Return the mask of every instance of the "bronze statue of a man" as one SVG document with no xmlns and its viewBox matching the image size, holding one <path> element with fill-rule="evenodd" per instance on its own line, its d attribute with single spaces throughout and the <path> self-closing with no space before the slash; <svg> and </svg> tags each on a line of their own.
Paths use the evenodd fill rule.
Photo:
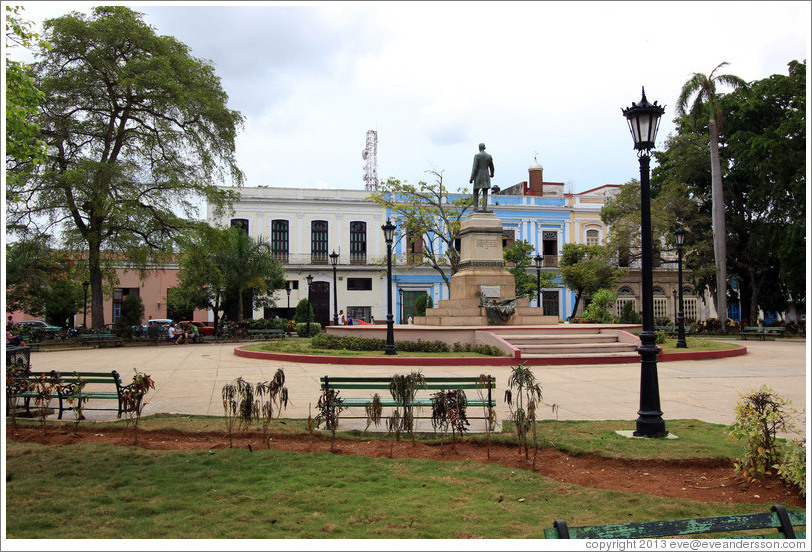
<svg viewBox="0 0 812 552">
<path fill-rule="evenodd" d="M 490 179 L 494 176 L 494 168 L 492 156 L 484 151 L 485 147 L 485 143 L 479 143 L 479 152 L 474 156 L 472 172 L 469 183 L 473 183 L 473 203 L 475 212 L 487 212 L 487 195 L 491 185 Z M 483 196 L 481 210 L 478 206 L 479 201 L 478 197 L 480 190 Z"/>
</svg>

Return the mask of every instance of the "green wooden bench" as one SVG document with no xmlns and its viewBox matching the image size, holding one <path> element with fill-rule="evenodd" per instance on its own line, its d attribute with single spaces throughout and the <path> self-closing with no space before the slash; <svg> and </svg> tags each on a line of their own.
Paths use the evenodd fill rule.
<svg viewBox="0 0 812 552">
<path fill-rule="evenodd" d="M 679 326 L 655 326 L 655 331 L 662 331 L 669 335 L 673 336 L 678 334 L 679 330 Z M 684 333 L 686 336 L 691 334 L 692 328 L 687 324 L 684 328 Z"/>
<path fill-rule="evenodd" d="M 285 337 L 285 333 L 281 330 L 277 329 L 257 329 L 253 330 L 248 330 L 248 337 L 251 339 L 261 339 L 265 338 L 270 339 L 281 338 Z"/>
<path fill-rule="evenodd" d="M 783 505 L 774 505 L 769 513 L 746 514 L 703 518 L 693 518 L 659 521 L 653 521 L 591 526 L 569 527 L 563 519 L 555 521 L 552 528 L 544 529 L 545 539 L 637 539 L 708 534 L 713 533 L 740 533 L 727 538 L 738 538 L 759 539 L 766 538 L 789 539 L 805 539 L 806 514 L 804 510 L 788 512 Z M 801 527 L 802 531 L 795 531 L 793 527 Z M 762 531 L 756 534 L 741 532 Z"/>
<path fill-rule="evenodd" d="M 121 346 L 122 340 L 113 334 L 82 334 L 80 337 L 82 346 L 93 345 L 95 349 L 97 345 L 101 347 L 108 344 L 115 346 Z"/>
<path fill-rule="evenodd" d="M 777 337 L 781 337 L 784 335 L 785 327 L 764 327 L 756 326 L 754 327 L 745 327 L 740 333 L 741 339 L 746 340 L 750 337 L 755 337 L 760 340 L 773 340 Z"/>
<path fill-rule="evenodd" d="M 493 409 L 496 403 L 493 394 L 496 385 L 494 376 L 486 375 L 481 381 L 479 377 L 425 377 L 425 387 L 421 387 L 416 391 L 423 396 L 416 396 L 410 405 L 417 408 L 432 407 L 431 395 L 433 391 L 461 389 L 466 392 L 467 406 L 482 409 L 483 416 L 467 416 L 471 418 L 486 418 L 484 408 L 488 406 Z M 367 391 L 368 395 L 363 397 L 359 396 L 344 397 L 340 396 L 343 405 L 349 408 L 356 407 L 364 408 L 366 404 L 371 402 L 374 394 L 378 393 L 382 407 L 394 407 L 403 406 L 393 399 L 389 391 L 389 387 L 392 377 L 338 377 L 322 376 L 320 380 L 322 390 L 329 388 L 337 390 Z M 430 416 L 415 416 L 415 418 L 430 418 Z M 350 419 L 354 416 L 342 416 Z M 478 391 L 481 390 L 482 398 Z M 361 418 L 366 416 L 355 416 Z"/>
<path fill-rule="evenodd" d="M 41 393 L 37 384 L 40 380 L 51 385 L 51 401 L 56 400 L 57 404 L 54 408 L 58 409 L 58 419 L 62 418 L 63 412 L 67 410 L 75 410 L 81 399 L 116 401 L 116 406 L 107 408 L 82 406 L 82 410 L 116 410 L 118 418 L 126 411 L 122 395 L 129 389 L 130 385 L 123 385 L 120 376 L 116 371 L 106 372 L 52 372 L 29 372 L 20 378 L 15 379 L 15 398 L 24 400 L 27 415 L 31 415 L 31 401 L 37 399 Z"/>
</svg>

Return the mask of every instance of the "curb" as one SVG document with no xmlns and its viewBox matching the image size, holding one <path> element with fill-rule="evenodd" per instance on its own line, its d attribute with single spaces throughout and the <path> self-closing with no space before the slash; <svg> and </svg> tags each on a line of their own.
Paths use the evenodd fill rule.
<svg viewBox="0 0 812 552">
<path fill-rule="evenodd" d="M 509 366 L 522 362 L 530 366 L 558 365 L 607 364 L 622 364 L 640 362 L 640 356 L 635 354 L 621 357 L 561 357 L 539 358 L 484 357 L 400 357 L 396 356 L 374 357 L 344 357 L 321 355 L 312 355 L 251 351 L 246 350 L 239 346 L 234 348 L 235 356 L 254 359 L 303 363 L 354 365 L 383 365 L 406 366 L 422 365 L 429 366 Z M 714 359 L 740 356 L 748 353 L 745 345 L 737 348 L 713 351 L 693 351 L 666 353 L 660 353 L 657 358 L 658 362 L 690 360 Z"/>
</svg>

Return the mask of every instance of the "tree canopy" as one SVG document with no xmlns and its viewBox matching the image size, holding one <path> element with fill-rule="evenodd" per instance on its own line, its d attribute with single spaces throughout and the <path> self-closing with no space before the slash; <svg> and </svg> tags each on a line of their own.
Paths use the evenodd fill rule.
<svg viewBox="0 0 812 552">
<path fill-rule="evenodd" d="M 728 281 L 736 281 L 742 306 L 742 318 L 755 325 L 759 311 L 782 311 L 789 301 L 805 301 L 806 268 L 805 264 L 806 146 L 806 64 L 793 60 L 788 65 L 788 75 L 774 75 L 748 84 L 716 100 L 715 109 L 723 115 L 725 123 L 719 135 L 719 151 L 724 187 Z M 686 228 L 685 266 L 694 273 L 692 279 L 700 292 L 705 285 L 713 291 L 718 290 L 715 279 L 718 263 L 714 258 L 710 224 L 713 201 L 711 168 L 706 161 L 710 149 L 708 139 L 708 121 L 685 116 L 677 120 L 677 134 L 668 138 L 662 151 L 653 153 L 659 165 L 652 171 L 652 210 L 656 213 L 663 194 L 674 193 L 672 207 Z M 697 204 L 686 211 L 677 211 L 679 200 Z"/>
<path fill-rule="evenodd" d="M 254 309 L 273 305 L 273 291 L 284 288 L 285 283 L 283 267 L 273 256 L 269 243 L 261 238 L 253 238 L 237 227 L 222 229 L 202 224 L 180 241 L 179 286 L 172 289 L 169 299 L 174 310 L 187 311 L 196 308 L 212 309 L 215 319 L 215 326 L 219 324 L 220 313 L 229 309 L 228 299 L 235 301 L 238 320 L 242 320 L 244 296 L 251 296 Z"/>
<path fill-rule="evenodd" d="M 392 212 L 392 219 L 397 225 L 397 233 L 396 240 L 411 238 L 422 242 L 419 257 L 440 274 L 448 287 L 450 278 L 457 272 L 459 263 L 459 253 L 456 248 L 456 241 L 459 237 L 462 220 L 472 207 L 472 199 L 469 193 L 452 200 L 443 182 L 442 171 L 426 171 L 435 177 L 432 183 L 421 181 L 415 186 L 391 177 L 379 185 L 379 190 L 370 196 L 372 200 Z"/>
<path fill-rule="evenodd" d="M 576 299 L 573 306 L 571 317 L 575 316 L 580 302 L 583 296 L 593 294 L 602 288 L 613 289 L 617 283 L 625 274 L 625 269 L 617 268 L 611 257 L 610 250 L 604 246 L 568 243 L 563 245 L 560 265 L 562 281 L 568 288 L 576 292 Z"/>
<path fill-rule="evenodd" d="M 515 240 L 511 246 L 504 248 L 503 255 L 508 271 L 514 275 L 515 287 L 515 296 L 519 298 L 523 297 L 536 298 L 537 290 L 555 286 L 554 275 L 544 271 L 531 275 L 528 271 L 534 266 L 532 258 L 535 247 L 523 240 Z"/>
<path fill-rule="evenodd" d="M 35 119 L 47 148 L 46 161 L 21 163 L 14 167 L 13 200 L 7 207 L 10 230 L 29 228 L 44 233 L 58 228 L 67 247 L 87 253 L 92 302 L 92 327 L 99 328 L 104 325 L 102 281 L 104 258 L 123 258 L 143 266 L 169 252 L 172 238 L 188 228 L 190 219 L 197 214 L 197 201 L 204 199 L 216 209 L 226 207 L 237 195 L 217 185 L 228 180 L 240 186 L 243 177 L 235 161 L 235 141 L 243 116 L 227 107 L 228 98 L 210 64 L 191 55 L 187 46 L 172 37 L 159 35 L 143 21 L 143 15 L 122 6 L 95 7 L 89 17 L 76 12 L 44 22 L 45 36 L 51 48 L 39 48 L 39 61 L 33 65 L 34 82 L 44 95 Z"/>
</svg>

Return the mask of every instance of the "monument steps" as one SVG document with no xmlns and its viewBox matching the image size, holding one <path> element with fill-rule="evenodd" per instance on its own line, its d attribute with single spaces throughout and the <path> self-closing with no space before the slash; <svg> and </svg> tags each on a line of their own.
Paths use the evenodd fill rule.
<svg viewBox="0 0 812 552">
<path fill-rule="evenodd" d="M 597 343 L 617 343 L 618 339 L 616 335 L 612 334 L 590 333 L 581 333 L 567 334 L 557 332 L 549 334 L 523 335 L 500 335 L 503 339 L 518 347 L 525 345 L 532 345 L 576 343 L 577 344 L 586 342 Z"/>
<path fill-rule="evenodd" d="M 627 359 L 631 362 L 639 361 L 639 354 L 635 351 L 631 352 L 603 352 L 598 355 L 594 352 L 584 353 L 570 353 L 548 354 L 522 354 L 522 359 L 538 359 L 561 358 L 576 358 L 591 359 L 600 358 L 607 359 L 607 363 L 611 359 Z"/>
<path fill-rule="evenodd" d="M 527 355 L 553 355 L 560 356 L 565 354 L 578 353 L 589 353 L 593 355 L 598 354 L 603 355 L 607 353 L 635 353 L 637 349 L 634 344 L 616 342 L 614 343 L 579 343 L 559 344 L 537 345 L 516 345 L 520 350 L 523 357 Z"/>
</svg>

